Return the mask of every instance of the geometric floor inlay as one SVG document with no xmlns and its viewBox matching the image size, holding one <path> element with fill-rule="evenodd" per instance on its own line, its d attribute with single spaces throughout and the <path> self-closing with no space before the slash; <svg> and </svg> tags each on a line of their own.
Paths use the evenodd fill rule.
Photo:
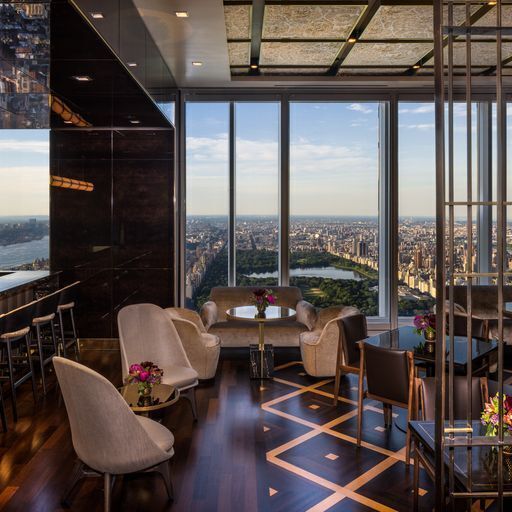
<svg viewBox="0 0 512 512">
<path fill-rule="evenodd" d="M 264 383 L 271 393 L 268 400 L 264 399 L 261 408 L 264 412 L 266 456 L 271 476 L 269 492 L 272 497 L 272 509 L 315 512 L 332 511 L 399 510 L 412 511 L 412 481 L 413 465 L 405 466 L 405 434 L 398 428 L 405 424 L 405 412 L 393 407 L 393 425 L 385 429 L 382 404 L 369 400 L 364 402 L 362 446 L 357 448 L 357 404 L 356 400 L 357 376 L 343 376 L 336 408 L 332 405 L 333 379 L 314 379 L 304 374 L 302 363 L 290 363 L 275 368 L 274 379 Z M 427 475 L 420 469 L 420 510 L 432 510 L 433 486 Z M 279 387 L 279 392 L 271 392 L 274 384 Z"/>
</svg>

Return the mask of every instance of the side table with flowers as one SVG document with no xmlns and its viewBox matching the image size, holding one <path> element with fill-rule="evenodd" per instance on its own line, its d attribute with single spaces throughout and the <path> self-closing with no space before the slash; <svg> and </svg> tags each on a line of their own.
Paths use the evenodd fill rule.
<svg viewBox="0 0 512 512">
<path fill-rule="evenodd" d="M 269 289 L 265 289 L 261 288 L 263 289 L 258 289 L 253 292 L 252 301 L 257 310 L 257 316 L 261 318 L 265 318 L 265 311 L 269 305 L 275 305 L 277 300 L 277 296 Z"/>
<path fill-rule="evenodd" d="M 146 361 L 139 364 L 132 364 L 129 369 L 129 374 L 126 380 L 127 384 L 138 384 L 139 405 L 151 405 L 152 401 L 151 397 L 152 389 L 155 384 L 160 384 L 163 375 L 163 371 L 157 365 L 150 361 Z"/>
</svg>

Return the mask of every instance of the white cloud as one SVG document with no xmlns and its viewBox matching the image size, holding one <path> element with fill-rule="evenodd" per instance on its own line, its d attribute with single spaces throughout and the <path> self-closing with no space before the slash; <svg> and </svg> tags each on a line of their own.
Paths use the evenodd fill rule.
<svg viewBox="0 0 512 512">
<path fill-rule="evenodd" d="M 428 130 L 432 130 L 436 127 L 434 123 L 420 123 L 418 124 L 399 125 L 400 129 L 413 129 L 425 131 Z"/>
<path fill-rule="evenodd" d="M 399 114 L 420 114 L 433 113 L 435 109 L 435 108 L 434 104 L 426 103 L 428 104 L 423 104 L 417 107 L 412 108 L 402 107 L 399 108 Z"/>
<path fill-rule="evenodd" d="M 359 103 L 353 103 L 346 107 L 350 110 L 363 113 L 364 114 L 369 114 L 373 112 L 373 109 L 363 104 Z"/>
<path fill-rule="evenodd" d="M 49 154 L 49 146 L 48 141 L 33 140 L 11 139 L 2 139 L 0 142 L 0 152 L 15 151 L 21 151 L 24 153 L 38 153 Z"/>
</svg>

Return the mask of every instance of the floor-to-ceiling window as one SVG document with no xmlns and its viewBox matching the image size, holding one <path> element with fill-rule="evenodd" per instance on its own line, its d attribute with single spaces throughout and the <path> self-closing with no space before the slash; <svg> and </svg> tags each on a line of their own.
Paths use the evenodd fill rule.
<svg viewBox="0 0 512 512">
<path fill-rule="evenodd" d="M 214 286 L 228 285 L 228 226 L 229 202 L 229 103 L 188 103 L 186 107 L 186 160 L 187 164 L 186 187 L 185 291 L 186 302 L 189 307 L 198 307 L 208 299 L 210 289 Z"/>
<path fill-rule="evenodd" d="M 236 194 L 235 199 L 235 213 L 236 285 L 255 285 L 270 286 L 278 284 L 278 255 L 279 223 L 278 218 L 279 196 L 279 103 L 259 103 L 236 102 L 234 126 L 235 130 L 235 167 L 234 178 Z"/>
<path fill-rule="evenodd" d="M 40 129 L 1 129 L 0 134 L 0 270 L 40 270 L 49 268 L 49 131 Z"/>
<path fill-rule="evenodd" d="M 379 257 L 379 133 L 379 103 L 321 102 L 295 102 L 290 104 L 290 284 L 300 286 L 306 299 L 315 305 L 322 307 L 341 304 L 356 306 L 367 315 L 376 317 L 379 313 L 378 287 Z"/>
</svg>

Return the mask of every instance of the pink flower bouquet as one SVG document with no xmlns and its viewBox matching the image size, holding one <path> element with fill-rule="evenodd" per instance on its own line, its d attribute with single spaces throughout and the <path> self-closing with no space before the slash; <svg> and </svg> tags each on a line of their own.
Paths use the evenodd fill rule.
<svg viewBox="0 0 512 512">
<path fill-rule="evenodd" d="M 253 292 L 252 301 L 261 316 L 265 311 L 269 305 L 273 305 L 277 302 L 277 297 L 272 290 L 268 289 L 258 289 Z"/>
<path fill-rule="evenodd" d="M 163 371 L 157 365 L 150 361 L 146 361 L 139 364 L 132 364 L 129 369 L 129 374 L 127 378 L 127 383 L 137 383 L 139 395 L 145 395 L 150 393 L 154 384 L 160 384 L 162 379 Z"/>
</svg>

